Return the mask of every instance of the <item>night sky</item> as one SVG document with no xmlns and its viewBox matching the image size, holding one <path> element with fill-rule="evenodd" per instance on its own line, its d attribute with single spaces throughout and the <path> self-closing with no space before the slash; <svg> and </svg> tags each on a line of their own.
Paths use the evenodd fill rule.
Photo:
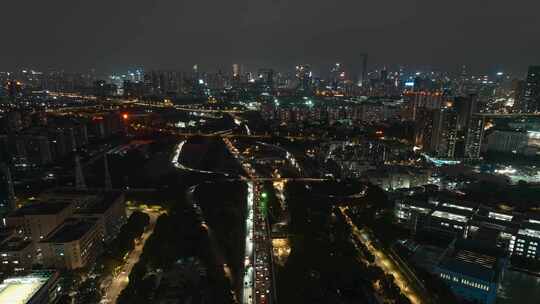
<svg viewBox="0 0 540 304">
<path fill-rule="evenodd" d="M 490 1 L 466 0 L 441 1 L 433 0 L 167 0 L 91 0 L 84 1 L 62 0 L 19 0 L 1 2 L 0 25 L 3 33 L 0 48 L 0 71 L 22 67 L 50 69 L 82 70 L 92 68 L 108 71 L 122 71 L 128 67 L 143 66 L 150 68 L 185 68 L 198 63 L 202 70 L 230 69 L 230 65 L 235 62 L 255 67 L 269 66 L 277 68 L 289 68 L 298 63 L 309 63 L 321 67 L 339 61 L 355 69 L 360 63 L 360 53 L 367 52 L 370 56 L 370 64 L 432 65 L 451 70 L 462 64 L 467 64 L 478 71 L 504 66 L 507 71 L 524 73 L 528 64 L 540 64 L 540 0 L 494 0 Z"/>
</svg>

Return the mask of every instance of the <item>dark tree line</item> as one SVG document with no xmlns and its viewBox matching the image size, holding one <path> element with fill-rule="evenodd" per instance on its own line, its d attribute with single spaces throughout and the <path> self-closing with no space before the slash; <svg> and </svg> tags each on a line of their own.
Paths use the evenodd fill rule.
<svg viewBox="0 0 540 304">
<path fill-rule="evenodd" d="M 196 257 L 203 261 L 207 271 L 205 279 L 197 287 L 182 291 L 182 296 L 192 298 L 193 303 L 231 303 L 230 287 L 225 279 L 222 266 L 216 264 L 209 241 L 207 231 L 203 227 L 199 218 L 195 211 L 182 201 L 166 215 L 159 216 L 153 233 L 147 241 L 140 259 L 131 272 L 129 279 L 129 284 L 122 292 L 118 299 L 117 303 L 121 304 L 126 303 L 151 303 L 160 297 L 159 287 L 155 285 L 155 270 L 166 271 L 172 268 L 175 263 L 182 259 Z"/>
</svg>

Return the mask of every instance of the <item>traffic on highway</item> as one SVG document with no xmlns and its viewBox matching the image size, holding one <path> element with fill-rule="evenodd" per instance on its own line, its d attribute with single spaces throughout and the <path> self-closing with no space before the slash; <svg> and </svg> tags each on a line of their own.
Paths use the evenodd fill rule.
<svg viewBox="0 0 540 304">
<path fill-rule="evenodd" d="M 242 304 L 261 304 L 272 303 L 272 259 L 271 254 L 272 250 L 271 243 L 266 215 L 261 205 L 261 190 L 262 188 L 255 171 L 251 166 L 240 154 L 238 150 L 229 139 L 223 138 L 224 142 L 231 153 L 239 162 L 249 178 L 247 182 L 247 207 L 245 243 L 244 272 L 242 292 Z"/>
</svg>

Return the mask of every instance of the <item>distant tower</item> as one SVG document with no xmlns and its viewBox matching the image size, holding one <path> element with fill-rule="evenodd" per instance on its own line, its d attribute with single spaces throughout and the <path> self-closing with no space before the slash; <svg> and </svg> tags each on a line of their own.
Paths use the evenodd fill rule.
<svg viewBox="0 0 540 304">
<path fill-rule="evenodd" d="M 198 82 L 199 76 L 199 68 L 198 64 L 194 64 L 192 68 L 193 76 Z"/>
<path fill-rule="evenodd" d="M 240 64 L 233 64 L 232 67 L 232 71 L 233 75 L 232 78 L 232 82 L 234 86 L 239 86 L 241 82 L 242 74 L 242 68 Z"/>
<path fill-rule="evenodd" d="M 527 78 L 525 84 L 525 89 L 523 99 L 522 107 L 522 112 L 529 113 L 536 113 L 540 112 L 540 66 L 529 66 Z"/>
<path fill-rule="evenodd" d="M 9 167 L 5 164 L 1 163 L 0 166 L 0 185 L 2 189 L 0 189 L 0 203 L 6 207 L 8 212 L 16 209 L 16 205 L 14 188 L 11 173 Z"/>
<path fill-rule="evenodd" d="M 232 65 L 233 73 L 233 77 L 235 78 L 239 78 L 241 74 L 241 68 L 240 64 L 234 64 Z"/>
<path fill-rule="evenodd" d="M 104 156 L 104 165 L 105 183 L 104 181 L 105 188 L 106 190 L 110 190 L 112 189 L 112 185 L 111 178 L 109 170 L 107 153 L 105 153 Z"/>
<path fill-rule="evenodd" d="M 76 185 L 75 185 L 77 190 L 86 190 L 87 188 L 84 177 L 80 161 L 79 155 L 76 155 L 75 162 L 76 162 L 76 166 L 75 171 L 76 169 L 75 175 L 76 181 Z"/>
<path fill-rule="evenodd" d="M 363 60 L 362 63 L 362 70 L 360 84 L 363 86 L 367 84 L 367 70 L 368 58 L 368 54 L 366 53 L 362 53 L 364 54 L 361 54 Z"/>
</svg>

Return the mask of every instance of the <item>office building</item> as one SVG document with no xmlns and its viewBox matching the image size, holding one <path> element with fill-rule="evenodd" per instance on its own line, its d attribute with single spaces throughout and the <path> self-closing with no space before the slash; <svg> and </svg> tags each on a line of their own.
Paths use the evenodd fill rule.
<svg viewBox="0 0 540 304">
<path fill-rule="evenodd" d="M 81 219 L 71 218 L 64 222 L 42 240 L 39 245 L 41 249 L 43 264 L 47 267 L 72 270 L 84 267 L 95 261 L 97 255 L 101 253 L 101 239 L 98 227 L 98 220 L 90 218 Z"/>
<path fill-rule="evenodd" d="M 88 202 L 77 206 L 74 216 L 78 218 L 93 218 L 97 219 L 98 230 L 102 241 L 108 242 L 114 239 L 119 232 L 122 225 L 126 222 L 125 203 L 125 195 L 120 192 L 105 192 L 107 193 L 100 194 L 97 199 Z"/>
<path fill-rule="evenodd" d="M 407 196 L 396 201 L 394 212 L 398 222 L 408 227 L 414 227 L 415 230 L 426 230 L 430 231 L 453 238 L 468 238 L 470 221 L 477 212 L 480 205 L 474 202 L 465 201 L 460 198 L 445 192 L 437 192 L 437 193 L 429 195 L 427 199 L 425 197 Z"/>
<path fill-rule="evenodd" d="M 32 241 L 35 244 L 42 240 L 51 232 L 69 217 L 73 214 L 74 210 L 73 204 L 60 202 L 59 203 L 39 202 L 35 202 L 24 206 L 9 214 L 6 218 L 6 226 L 17 231 L 18 236 L 24 239 Z"/>
<path fill-rule="evenodd" d="M 486 142 L 485 147 L 488 152 L 515 153 L 523 153 L 523 152 L 527 146 L 528 140 L 528 135 L 526 131 L 520 130 L 493 130 L 486 135 L 485 142 Z"/>
<path fill-rule="evenodd" d="M 434 111 L 432 134 L 429 150 L 429 153 L 438 158 L 448 159 L 452 159 L 454 156 L 457 140 L 457 126 L 458 116 L 452 103 L 448 102 L 444 108 Z"/>
<path fill-rule="evenodd" d="M 535 217 L 531 217 L 526 219 L 519 228 L 516 235 L 513 236 L 510 249 L 511 254 L 524 257 L 531 259 L 540 259 L 540 248 L 537 246 L 540 242 L 540 219 Z"/>
<path fill-rule="evenodd" d="M 25 272 L 31 269 L 36 260 L 35 261 L 36 254 L 34 245 L 31 241 L 18 237 L 15 230 L 4 230 L 0 235 L 0 272 L 5 274 L 8 273 Z"/>
<path fill-rule="evenodd" d="M 504 251 L 490 243 L 473 240 L 456 240 L 445 253 L 438 264 L 435 268 L 435 272 L 450 288 L 455 295 L 461 298 L 474 303 L 491 304 L 495 303 L 497 295 L 497 290 L 502 279 L 504 271 L 506 267 L 507 261 Z"/>
<path fill-rule="evenodd" d="M 126 222 L 125 205 L 125 196 L 122 192 L 108 191 L 110 192 L 83 191 L 67 188 L 64 189 L 60 188 L 40 194 L 39 199 L 45 201 L 59 203 L 68 203 L 74 205 L 74 210 L 73 217 L 80 218 L 90 218 L 97 219 L 97 225 L 101 240 L 106 242 L 114 239 L 121 227 Z"/>
<path fill-rule="evenodd" d="M 428 216 L 432 212 L 435 205 L 427 201 L 421 199 L 417 199 L 410 197 L 406 197 L 405 199 L 401 199 L 396 201 L 394 211 L 394 215 L 398 223 L 400 223 L 414 231 L 417 229 L 420 216 Z"/>
<path fill-rule="evenodd" d="M 431 230 L 439 231 L 443 233 L 465 238 L 468 236 L 468 227 L 469 219 L 475 214 L 479 204 L 472 202 L 468 202 L 443 195 L 428 199 L 435 206 L 423 226 Z"/>
<path fill-rule="evenodd" d="M 452 197 L 442 193 L 432 195 L 426 200 L 425 197 L 414 195 L 402 197 L 396 201 L 394 212 L 397 222 L 413 231 L 426 230 L 442 235 L 460 239 L 465 238 L 479 242 L 487 241 L 504 251 L 511 256 L 518 256 L 530 259 L 540 259 L 540 251 L 538 247 L 540 240 L 540 219 L 536 215 L 528 214 L 503 212 L 486 207 L 474 202 L 468 202 L 456 197 Z"/>
</svg>

